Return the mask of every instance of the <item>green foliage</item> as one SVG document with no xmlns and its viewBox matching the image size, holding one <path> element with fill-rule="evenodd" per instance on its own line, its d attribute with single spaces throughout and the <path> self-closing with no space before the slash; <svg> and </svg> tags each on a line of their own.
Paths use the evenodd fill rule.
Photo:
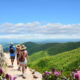
<svg viewBox="0 0 80 80">
<path fill-rule="evenodd" d="M 74 50 L 61 53 L 56 55 L 51 56 L 50 57 L 46 51 L 42 51 L 34 54 L 30 56 L 31 62 L 30 64 L 29 62 L 30 67 L 34 68 L 42 73 L 47 70 L 47 71 L 51 70 L 52 67 L 56 67 L 54 68 L 59 70 L 63 69 L 65 69 L 63 70 L 67 73 L 66 74 L 71 72 L 74 68 L 78 68 L 78 67 L 80 64 L 80 48 L 76 49 L 74 49 Z"/>
<path fill-rule="evenodd" d="M 30 56 L 30 58 L 31 62 L 35 61 L 36 59 L 36 61 L 41 58 L 44 57 L 49 56 L 47 52 L 45 51 L 39 51 L 41 52 L 36 52 L 35 54 Z"/>
<path fill-rule="evenodd" d="M 76 43 L 72 42 L 68 42 L 70 43 L 59 43 L 54 46 L 53 46 L 49 48 L 48 49 L 47 51 L 49 52 L 47 53 L 51 55 L 60 53 L 72 50 L 80 47 L 80 42 L 74 42 Z"/>
</svg>

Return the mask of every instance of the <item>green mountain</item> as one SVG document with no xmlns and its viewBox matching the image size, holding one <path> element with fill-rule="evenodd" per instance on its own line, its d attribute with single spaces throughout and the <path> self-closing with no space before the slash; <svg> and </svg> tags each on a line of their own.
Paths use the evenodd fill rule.
<svg viewBox="0 0 80 80">
<path fill-rule="evenodd" d="M 53 43 L 39 44 L 31 42 L 25 42 L 27 43 L 22 43 L 27 46 L 27 48 L 29 55 L 30 55 L 36 52 L 43 51 L 47 51 L 49 55 L 52 55 L 64 52 L 72 50 L 80 47 L 80 42 L 76 42 L 62 43 Z"/>
<path fill-rule="evenodd" d="M 30 57 L 31 60 L 29 64 L 30 67 L 35 69 L 41 72 L 42 73 L 47 70 L 48 71 L 50 71 L 53 66 L 54 68 L 59 70 L 64 69 L 64 71 L 66 74 L 71 72 L 74 68 L 78 68 L 78 67 L 80 64 L 80 48 L 76 49 L 74 49 L 74 50 L 61 53 L 56 55 L 51 56 L 47 53 L 49 52 L 43 51 L 42 51 L 32 54 Z"/>
<path fill-rule="evenodd" d="M 37 47 L 41 45 L 33 42 L 26 42 L 21 44 L 25 45 L 27 48 L 27 50 L 30 56 L 33 52 L 34 52 L 36 48 L 39 48 Z"/>
</svg>

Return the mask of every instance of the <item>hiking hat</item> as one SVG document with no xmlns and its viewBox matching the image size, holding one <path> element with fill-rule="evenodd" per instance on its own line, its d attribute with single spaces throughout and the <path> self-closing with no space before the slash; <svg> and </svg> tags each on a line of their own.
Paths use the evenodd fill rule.
<svg viewBox="0 0 80 80">
<path fill-rule="evenodd" d="M 11 42 L 10 45 L 13 45 L 13 42 Z"/>
<path fill-rule="evenodd" d="M 16 48 L 19 49 L 21 49 L 19 48 L 21 47 L 19 43 L 17 46 L 16 44 Z"/>
<path fill-rule="evenodd" d="M 20 49 L 21 51 L 26 49 L 27 47 L 25 45 L 21 45 Z"/>
</svg>

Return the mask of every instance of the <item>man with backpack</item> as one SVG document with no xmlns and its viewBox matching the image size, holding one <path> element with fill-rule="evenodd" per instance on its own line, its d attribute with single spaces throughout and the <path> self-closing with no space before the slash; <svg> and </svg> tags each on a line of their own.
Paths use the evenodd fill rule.
<svg viewBox="0 0 80 80">
<path fill-rule="evenodd" d="M 13 45 L 13 42 L 11 42 L 9 48 L 10 57 L 12 66 L 13 66 L 14 61 L 15 57 L 15 53 L 16 49 Z"/>
</svg>

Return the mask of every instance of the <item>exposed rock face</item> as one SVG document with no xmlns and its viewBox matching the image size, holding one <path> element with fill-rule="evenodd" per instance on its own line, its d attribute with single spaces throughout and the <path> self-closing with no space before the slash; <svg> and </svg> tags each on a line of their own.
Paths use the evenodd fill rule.
<svg viewBox="0 0 80 80">
<path fill-rule="evenodd" d="M 6 64 L 5 59 L 5 58 L 2 45 L 0 45 L 0 67 L 2 67 Z"/>
</svg>

